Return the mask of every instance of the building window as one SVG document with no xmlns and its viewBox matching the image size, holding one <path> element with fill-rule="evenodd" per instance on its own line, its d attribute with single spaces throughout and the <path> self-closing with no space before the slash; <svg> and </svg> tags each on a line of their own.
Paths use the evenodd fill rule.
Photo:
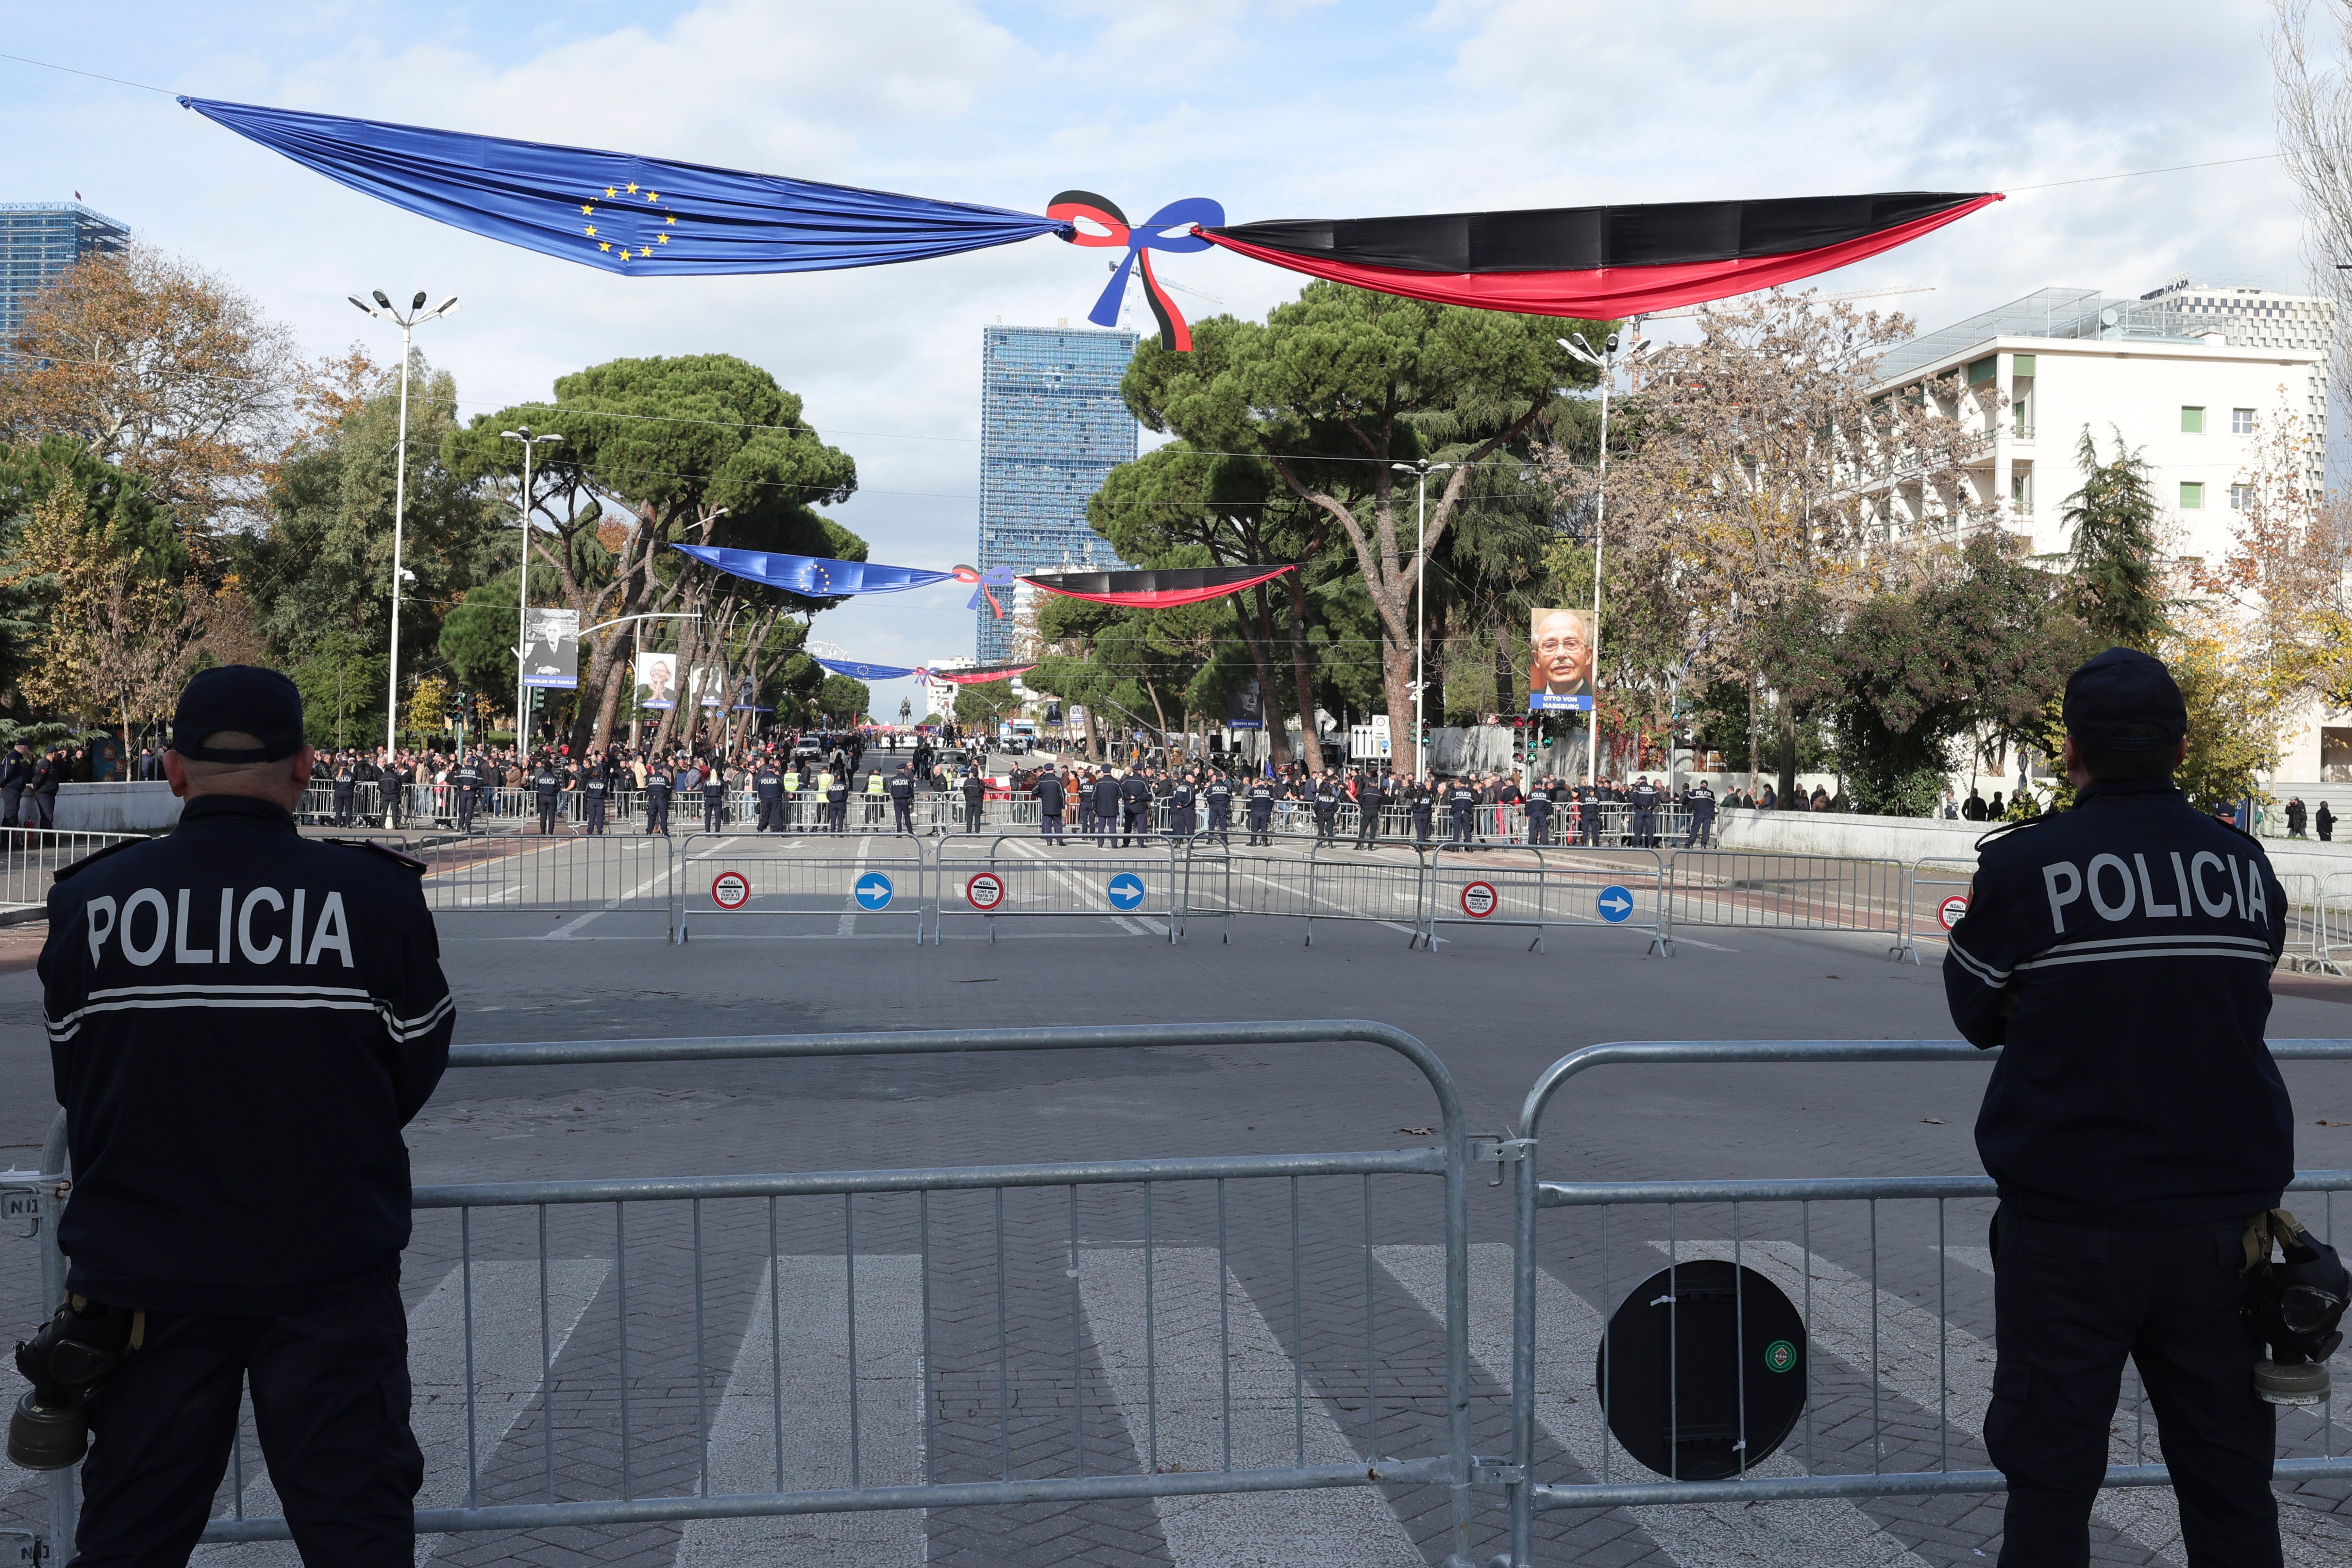
<svg viewBox="0 0 2352 1568">
<path fill-rule="evenodd" d="M 2183 406 L 2180 411 L 2180 428 L 2182 433 L 2203 434 L 2205 409 L 2200 406 Z"/>
<path fill-rule="evenodd" d="M 2202 482 L 2184 482 L 2179 485 L 2179 506 L 2181 510 L 2201 510 L 2204 505 L 2204 486 Z"/>
<path fill-rule="evenodd" d="M 2254 488 L 2252 484 L 2232 483 L 2230 488 L 2230 510 L 2242 511 L 2253 506 Z"/>
<path fill-rule="evenodd" d="M 2254 433 L 2254 410 L 2251 408 L 2233 408 L 2231 416 L 2231 434 L 2241 436 L 2250 435 Z"/>
<path fill-rule="evenodd" d="M 2012 468 L 2011 489 L 2011 500 L 2012 510 L 2020 513 L 2030 513 L 2032 510 L 2031 470 L 2023 468 Z"/>
</svg>

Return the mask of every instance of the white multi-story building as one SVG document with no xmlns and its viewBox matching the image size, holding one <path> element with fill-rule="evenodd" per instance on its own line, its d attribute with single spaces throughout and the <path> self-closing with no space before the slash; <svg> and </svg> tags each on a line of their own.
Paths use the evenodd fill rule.
<svg viewBox="0 0 2352 1568">
<path fill-rule="evenodd" d="M 1992 506 L 1999 525 L 2027 537 L 2032 554 L 2059 554 L 2072 544 L 2062 513 L 2084 477 L 2076 455 L 2086 429 L 2106 460 L 2119 439 L 2144 457 L 2179 554 L 2211 558 L 2228 551 L 2232 486 L 2245 482 L 2258 438 L 2287 421 L 2301 421 L 2312 488 L 2323 483 L 2330 300 L 2178 281 L 2143 300 L 2113 300 L 2088 289 L 2050 289 L 1914 340 L 1884 356 L 1880 375 L 1890 391 L 1955 375 L 1966 390 L 1997 392 L 1985 442 L 1969 470 L 1969 500 Z"/>
<path fill-rule="evenodd" d="M 1962 388 L 1997 392 L 1990 415 L 1948 401 L 1945 412 L 1987 421 L 1987 437 L 1966 471 L 1967 501 L 1990 510 L 1992 524 L 2021 536 L 2032 554 L 2055 557 L 2073 544 L 2062 514 L 2084 479 L 2077 451 L 2087 429 L 2104 462 L 2116 456 L 2118 440 L 2142 456 L 2168 527 L 2167 545 L 2177 557 L 2221 558 L 2233 548 L 2232 510 L 2242 502 L 2269 437 L 2298 425 L 2309 489 L 2323 489 L 2332 301 L 2246 287 L 2198 284 L 2183 276 L 2138 299 L 2107 298 L 2092 289 L 2049 289 L 1910 341 L 1882 359 L 1882 385 L 1894 392 L 1955 376 Z M 2323 745 L 2352 763 L 2352 719 L 2314 710 L 2293 721 L 2275 776 L 2294 781 L 2321 779 Z M 1936 523 L 1915 506 L 1896 514 L 1914 528 Z"/>
<path fill-rule="evenodd" d="M 938 678 L 937 672 L 964 670 L 977 668 L 978 660 L 969 656 L 952 656 L 928 661 L 923 687 L 929 706 L 927 712 L 952 718 L 958 687 L 953 683 Z"/>
</svg>

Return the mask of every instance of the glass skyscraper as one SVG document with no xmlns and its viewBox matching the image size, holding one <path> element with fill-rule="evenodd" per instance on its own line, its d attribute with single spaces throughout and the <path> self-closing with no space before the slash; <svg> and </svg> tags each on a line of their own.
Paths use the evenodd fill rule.
<svg viewBox="0 0 2352 1568">
<path fill-rule="evenodd" d="M 68 268 L 89 255 L 120 252 L 131 238 L 127 226 L 78 203 L 0 203 L 0 369 L 12 358 L 10 347 L 22 324 L 24 311 L 35 295 Z"/>
<path fill-rule="evenodd" d="M 1127 565 L 1087 523 L 1087 503 L 1111 468 L 1138 456 L 1138 426 L 1119 396 L 1119 384 L 1139 340 L 1131 331 L 991 325 L 984 328 L 979 563 L 982 570 L 1002 564 L 1020 572 L 1051 570 L 1115 570 Z M 1008 616 L 998 620 L 983 602 L 977 616 L 976 654 L 982 663 L 995 662 L 1012 656 L 1013 594 L 994 590 Z"/>
</svg>

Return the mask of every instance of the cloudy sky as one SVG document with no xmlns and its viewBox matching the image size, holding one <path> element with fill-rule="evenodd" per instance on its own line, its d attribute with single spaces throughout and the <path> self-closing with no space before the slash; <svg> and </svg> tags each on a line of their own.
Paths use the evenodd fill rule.
<svg viewBox="0 0 2352 1568">
<path fill-rule="evenodd" d="M 2265 23 L 2259 0 L 1864 3 L 1861 0 L 1439 0 L 1433 4 L 1096 0 L 1030 5 L 912 0 L 835 4 L 566 0 L 541 6 L 376 3 L 0 4 L 0 49 L 175 92 L 586 145 L 1035 211 L 1058 189 L 1097 189 L 1138 214 L 1183 195 L 1214 196 L 1235 220 L 1891 190 L 2011 190 L 2013 197 L 1911 247 L 1824 279 L 1831 289 L 1934 286 L 1890 301 L 1932 327 L 2048 285 L 2139 293 L 2175 275 L 2300 289 L 2293 191 L 2271 161 L 2086 184 L 2050 183 L 2268 153 L 2273 144 Z M 940 568 L 975 551 L 980 327 L 1083 319 L 1104 279 L 1101 257 L 1045 239 L 906 268 L 756 278 L 626 280 L 469 236 L 352 194 L 147 91 L 0 60 L 12 146 L 0 200 L 84 199 L 248 290 L 322 353 L 379 331 L 343 302 L 351 291 L 457 293 L 464 310 L 424 330 L 421 347 L 455 373 L 467 414 L 546 394 L 554 375 L 618 355 L 731 352 L 804 395 L 810 421 L 858 460 L 861 491 L 835 514 L 869 539 L 875 560 Z M 961 602 L 937 589 L 858 603 L 821 618 L 819 631 L 863 659 L 905 664 L 971 650 Z M 1178 280 L 1253 317 L 1296 293 L 1298 277 L 1215 252 L 1166 268 Z"/>
</svg>

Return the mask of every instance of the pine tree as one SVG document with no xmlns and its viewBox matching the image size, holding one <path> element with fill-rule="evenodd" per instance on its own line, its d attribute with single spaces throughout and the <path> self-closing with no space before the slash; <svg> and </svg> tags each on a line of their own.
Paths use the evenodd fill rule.
<svg viewBox="0 0 2352 1568">
<path fill-rule="evenodd" d="M 2152 654 L 2170 628 L 2169 602 L 2162 595 L 2157 537 L 2158 510 L 2144 458 L 2125 445 L 2118 430 L 2116 457 L 2110 462 L 2100 462 L 2095 444 L 2086 426 L 2076 452 L 2085 478 L 2062 516 L 2074 531 L 2070 572 L 2074 606 L 2100 646 L 2120 646 Z"/>
</svg>

